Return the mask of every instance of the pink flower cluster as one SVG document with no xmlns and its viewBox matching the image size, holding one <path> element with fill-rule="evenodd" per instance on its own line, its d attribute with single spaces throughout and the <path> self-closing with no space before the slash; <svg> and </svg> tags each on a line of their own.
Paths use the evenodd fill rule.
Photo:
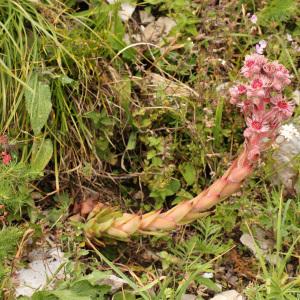
<svg viewBox="0 0 300 300">
<path fill-rule="evenodd" d="M 231 97 L 230 102 L 240 108 L 245 117 L 247 126 L 244 135 L 246 139 L 246 145 L 248 149 L 248 159 L 256 161 L 259 157 L 261 152 L 267 148 L 276 136 L 278 128 L 283 121 L 288 119 L 293 113 L 294 107 L 294 103 L 286 100 L 282 93 L 283 89 L 291 82 L 289 71 L 281 64 L 275 61 L 270 63 L 267 58 L 259 54 L 247 55 L 244 64 L 241 70 L 242 75 L 247 79 L 248 83 L 241 83 L 231 88 L 230 93 Z"/>
</svg>

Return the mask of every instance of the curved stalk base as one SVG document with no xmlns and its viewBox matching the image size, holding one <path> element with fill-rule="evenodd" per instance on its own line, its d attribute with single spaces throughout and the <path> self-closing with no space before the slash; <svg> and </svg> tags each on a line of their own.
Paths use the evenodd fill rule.
<svg viewBox="0 0 300 300">
<path fill-rule="evenodd" d="M 88 220 L 85 226 L 85 232 L 88 237 L 96 241 L 100 238 L 122 240 L 128 240 L 132 235 L 141 234 L 158 234 L 175 229 L 178 226 L 189 223 L 202 216 L 207 215 L 206 211 L 218 203 L 239 190 L 246 177 L 252 173 L 253 167 L 248 158 L 248 153 L 246 145 L 243 151 L 224 174 L 221 178 L 217 179 L 213 184 L 191 200 L 182 202 L 165 212 L 159 210 L 140 215 L 136 214 L 123 213 L 114 208 L 99 203 L 88 216 Z"/>
</svg>

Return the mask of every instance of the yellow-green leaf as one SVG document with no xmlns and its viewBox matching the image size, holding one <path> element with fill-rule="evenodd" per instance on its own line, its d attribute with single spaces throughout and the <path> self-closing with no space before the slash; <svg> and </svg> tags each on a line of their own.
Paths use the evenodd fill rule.
<svg viewBox="0 0 300 300">
<path fill-rule="evenodd" d="M 50 86 L 46 83 L 39 81 L 38 76 L 35 72 L 29 80 L 28 84 L 33 91 L 27 89 L 25 92 L 25 101 L 26 109 L 30 117 L 31 126 L 35 135 L 38 135 L 41 131 L 41 130 L 45 125 L 48 119 L 52 107 Z"/>
<path fill-rule="evenodd" d="M 47 139 L 40 142 L 34 142 L 34 151 L 32 155 L 31 166 L 31 171 L 35 173 L 40 173 L 43 171 L 50 160 L 52 156 L 53 152 L 53 147 L 52 143 L 50 139 Z"/>
<path fill-rule="evenodd" d="M 184 163 L 179 166 L 179 169 L 185 180 L 188 185 L 192 185 L 195 182 L 196 178 L 196 170 L 192 164 L 188 163 Z"/>
</svg>

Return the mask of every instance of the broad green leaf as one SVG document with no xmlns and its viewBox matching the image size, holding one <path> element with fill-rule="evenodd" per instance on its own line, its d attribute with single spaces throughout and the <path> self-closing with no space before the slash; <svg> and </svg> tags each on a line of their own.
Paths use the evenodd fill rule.
<svg viewBox="0 0 300 300">
<path fill-rule="evenodd" d="M 104 125 L 104 128 L 107 127 L 112 126 L 114 125 L 114 121 L 113 121 L 112 117 L 106 116 L 102 116 L 102 118 L 100 120 L 100 126 L 103 127 Z M 106 130 L 102 130 L 104 131 Z"/>
<path fill-rule="evenodd" d="M 180 191 L 176 193 L 176 198 L 172 201 L 172 205 L 178 204 L 179 203 L 183 201 L 184 200 L 189 200 L 193 198 L 193 195 L 187 191 L 183 189 L 180 190 Z"/>
<path fill-rule="evenodd" d="M 153 158 L 157 155 L 157 151 L 153 149 L 151 151 L 150 149 L 147 153 L 147 160 L 149 160 Z"/>
<path fill-rule="evenodd" d="M 220 290 L 221 290 L 219 286 L 210 279 L 209 278 L 205 278 L 201 276 L 197 276 L 196 281 L 198 283 L 203 285 L 216 292 L 220 292 Z"/>
<path fill-rule="evenodd" d="M 76 293 L 76 291 L 68 290 L 55 290 L 57 291 L 52 291 L 52 294 L 56 296 L 60 300 L 92 300 L 92 297 L 90 296 L 81 296 Z"/>
<path fill-rule="evenodd" d="M 114 121 L 112 117 L 108 116 L 106 112 L 103 110 L 100 112 L 92 111 L 88 112 L 84 115 L 85 117 L 91 119 L 95 127 L 99 128 L 100 130 L 105 131 L 107 127 L 111 127 L 114 125 Z"/>
<path fill-rule="evenodd" d="M 58 300 L 58 297 L 57 297 L 50 292 L 46 291 L 41 291 L 34 293 L 34 295 L 30 298 L 25 297 L 27 298 L 25 299 L 38 300 Z"/>
<path fill-rule="evenodd" d="M 152 160 L 151 166 L 159 167 L 163 165 L 163 160 L 161 158 L 157 157 L 153 157 Z"/>
<path fill-rule="evenodd" d="M 167 186 L 167 189 L 171 190 L 173 193 L 174 194 L 179 190 L 181 185 L 179 180 L 177 179 L 172 179 Z"/>
<path fill-rule="evenodd" d="M 139 127 L 138 125 L 137 127 L 146 128 L 144 127 L 149 127 L 152 123 L 150 119 L 149 118 L 145 118 L 143 119 L 142 120 L 142 121 Z"/>
<path fill-rule="evenodd" d="M 113 274 L 109 271 L 104 271 L 94 270 L 93 272 L 86 276 L 84 278 L 88 280 L 92 285 L 96 285 L 100 282 L 112 275 Z"/>
<path fill-rule="evenodd" d="M 36 300 L 74 300 L 104 300 L 106 295 L 110 292 L 111 286 L 101 284 L 101 281 L 109 276 L 109 272 L 94 271 L 90 274 L 81 278 L 77 281 L 71 283 L 68 288 L 62 288 L 64 289 L 59 288 L 55 290 L 51 291 L 36 292 L 31 299 Z"/>
<path fill-rule="evenodd" d="M 180 188 L 180 181 L 176 179 L 172 179 L 165 187 L 157 189 L 152 190 L 151 194 L 150 192 L 150 197 L 157 198 L 161 198 L 159 199 L 165 200 L 166 197 L 174 195 Z"/>
<path fill-rule="evenodd" d="M 115 294 L 114 295 L 112 299 L 115 300 L 135 300 L 136 298 L 136 297 L 132 292 L 128 291 L 121 291 Z"/>
<path fill-rule="evenodd" d="M 129 137 L 128 144 L 127 142 L 126 150 L 134 150 L 136 146 L 137 137 L 137 133 L 136 132 L 132 132 Z"/>
<path fill-rule="evenodd" d="M 87 280 L 81 280 L 77 282 L 76 282 L 72 285 L 71 290 L 74 294 L 75 292 L 77 296 L 82 296 L 80 297 L 87 296 L 92 297 L 92 299 L 95 299 L 99 294 L 99 293 L 102 289 L 102 287 L 97 285 L 98 286 L 94 286 Z M 104 286 L 104 290 L 105 292 L 110 291 L 111 288 L 109 286 L 107 291 L 107 286 Z"/>
<path fill-rule="evenodd" d="M 62 75 L 60 78 L 60 80 L 63 86 L 74 83 L 74 80 L 71 78 L 65 75 Z"/>
<path fill-rule="evenodd" d="M 25 92 L 25 101 L 26 109 L 30 117 L 31 126 L 35 135 L 38 135 L 41 131 L 41 130 L 45 125 L 48 119 L 52 107 L 50 86 L 46 83 L 39 81 L 37 73 L 36 73 L 31 76 L 28 85 L 32 88 L 33 92 L 27 89 Z"/>
<path fill-rule="evenodd" d="M 101 118 L 101 114 L 99 112 L 93 111 L 91 111 L 86 113 L 85 112 L 84 117 L 91 119 L 94 125 L 94 126 L 98 126 L 99 123 Z"/>
<path fill-rule="evenodd" d="M 195 182 L 196 178 L 196 170 L 192 164 L 188 163 L 184 163 L 179 166 L 179 169 L 185 180 L 188 185 L 192 185 Z"/>
<path fill-rule="evenodd" d="M 52 143 L 50 139 L 46 139 L 39 143 L 38 142 L 34 142 L 32 157 L 31 164 L 31 171 L 35 173 L 41 173 L 49 162 L 52 156 L 53 152 L 53 147 Z"/>
</svg>

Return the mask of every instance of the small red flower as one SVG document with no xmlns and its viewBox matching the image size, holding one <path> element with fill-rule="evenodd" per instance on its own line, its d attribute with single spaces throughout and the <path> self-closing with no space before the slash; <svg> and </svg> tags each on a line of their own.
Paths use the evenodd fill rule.
<svg viewBox="0 0 300 300">
<path fill-rule="evenodd" d="M 275 63 L 267 63 L 263 65 L 263 71 L 269 75 L 273 75 L 276 72 L 277 66 Z"/>
<path fill-rule="evenodd" d="M 245 86 L 241 84 L 237 86 L 238 92 L 239 94 L 243 94 L 246 93 L 247 89 L 246 86 Z"/>
<path fill-rule="evenodd" d="M 288 103 L 287 102 L 282 100 L 283 101 L 278 101 L 277 106 L 279 109 L 286 110 L 288 107 Z"/>
<path fill-rule="evenodd" d="M 252 134 L 256 134 L 268 132 L 269 131 L 269 127 L 267 123 L 267 122 L 264 121 L 262 117 L 257 116 L 253 116 L 253 118 L 247 118 L 246 121 L 248 127 L 245 131 L 244 134 L 246 137 L 250 137 Z"/>
<path fill-rule="evenodd" d="M 251 68 L 255 63 L 255 61 L 254 60 L 250 60 L 250 59 L 246 61 L 245 64 L 246 67 Z"/>
<path fill-rule="evenodd" d="M 261 72 L 261 68 L 267 61 L 267 59 L 262 55 L 256 54 L 252 54 L 254 55 L 247 55 L 245 61 L 244 65 L 241 70 L 241 73 L 247 78 L 252 78 Z"/>
<path fill-rule="evenodd" d="M 2 152 L 1 154 L 2 158 L 2 161 L 4 165 L 8 165 L 10 163 L 11 159 L 12 159 L 10 154 L 6 152 Z"/>
<path fill-rule="evenodd" d="M 258 79 L 256 79 L 252 81 L 251 86 L 253 89 L 261 89 L 263 87 L 263 83 L 262 80 Z"/>
<path fill-rule="evenodd" d="M 279 95 L 274 97 L 271 100 L 274 105 L 274 108 L 276 113 L 281 119 L 285 119 L 290 117 L 293 113 L 294 107 L 294 103 L 286 101 L 283 97 Z"/>
</svg>

